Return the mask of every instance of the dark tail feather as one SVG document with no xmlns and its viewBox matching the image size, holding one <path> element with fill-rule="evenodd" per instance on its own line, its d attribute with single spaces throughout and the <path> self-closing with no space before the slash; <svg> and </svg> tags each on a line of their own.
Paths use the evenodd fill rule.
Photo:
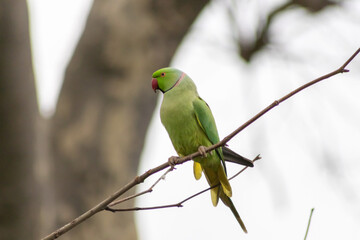
<svg viewBox="0 0 360 240">
<path fill-rule="evenodd" d="M 222 147 L 223 154 L 224 156 L 224 160 L 230 162 L 236 163 L 239 164 L 246 166 L 253 167 L 253 161 L 250 160 L 236 153 L 230 149 L 226 147 Z"/>
<path fill-rule="evenodd" d="M 242 220 L 233 203 L 232 200 L 221 191 L 220 193 L 220 197 L 223 203 L 230 208 L 233 214 L 237 220 L 241 227 L 244 232 L 247 233 L 247 230 Z"/>
</svg>

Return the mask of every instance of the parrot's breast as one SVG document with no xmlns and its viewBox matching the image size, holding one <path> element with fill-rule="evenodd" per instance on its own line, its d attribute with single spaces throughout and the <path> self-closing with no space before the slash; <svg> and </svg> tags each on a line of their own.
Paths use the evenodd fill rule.
<svg viewBox="0 0 360 240">
<path fill-rule="evenodd" d="M 211 144 L 207 137 L 197 122 L 194 110 L 192 101 L 197 96 L 186 96 L 183 94 L 180 99 L 179 97 L 165 96 L 160 110 L 160 115 L 162 123 L 165 127 L 168 133 L 174 147 L 177 152 L 180 156 L 184 156 L 192 153 L 198 151 L 198 146 L 210 146 Z"/>
</svg>

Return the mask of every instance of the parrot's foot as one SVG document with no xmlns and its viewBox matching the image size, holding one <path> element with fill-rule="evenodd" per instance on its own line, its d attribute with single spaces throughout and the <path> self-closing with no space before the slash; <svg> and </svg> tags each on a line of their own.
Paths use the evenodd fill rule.
<svg viewBox="0 0 360 240">
<path fill-rule="evenodd" d="M 168 163 L 173 170 L 175 166 L 178 162 L 179 157 L 177 156 L 170 156 L 172 157 L 168 158 Z"/>
<path fill-rule="evenodd" d="M 200 153 L 202 157 L 206 157 L 207 155 L 206 150 L 204 146 L 199 146 L 198 150 Z"/>
</svg>

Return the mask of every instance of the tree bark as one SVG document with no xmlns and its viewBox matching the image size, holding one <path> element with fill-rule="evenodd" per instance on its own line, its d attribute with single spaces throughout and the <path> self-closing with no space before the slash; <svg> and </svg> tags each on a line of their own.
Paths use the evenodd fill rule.
<svg viewBox="0 0 360 240">
<path fill-rule="evenodd" d="M 56 194 L 57 227 L 82 213 L 136 176 L 139 158 L 144 142 L 145 134 L 157 99 L 152 90 L 150 84 L 152 72 L 161 67 L 167 67 L 177 47 L 200 11 L 208 1 L 204 0 L 191 1 L 177 0 L 137 0 L 95 0 L 84 32 L 66 72 L 65 79 L 55 115 L 52 120 L 51 130 L 52 138 L 52 150 L 54 154 L 54 174 Z M 132 213 L 115 214 L 104 212 L 65 235 L 63 239 L 136 239 L 134 220 Z M 130 201 L 129 206 L 134 204 Z"/>
<path fill-rule="evenodd" d="M 0 190 L 1 194 L 0 201 L 0 235 L 2 239 L 12 240 L 13 239 L 34 239 L 38 237 L 38 205 L 36 200 L 38 192 L 34 174 L 36 119 L 38 116 L 31 59 L 30 44 L 28 26 L 28 19 L 26 1 L 16 0 L 1 0 L 0 3 Z"/>
</svg>

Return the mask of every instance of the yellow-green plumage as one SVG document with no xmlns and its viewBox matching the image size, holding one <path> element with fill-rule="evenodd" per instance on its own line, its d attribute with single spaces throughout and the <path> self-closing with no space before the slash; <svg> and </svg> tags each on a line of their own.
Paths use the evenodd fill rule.
<svg viewBox="0 0 360 240">
<path fill-rule="evenodd" d="M 200 146 L 208 147 L 220 141 L 213 116 L 209 107 L 198 95 L 195 84 L 185 73 L 173 68 L 165 68 L 157 71 L 153 74 L 153 80 L 152 85 L 154 90 L 159 89 L 164 93 L 163 101 L 161 106 L 160 113 L 161 120 L 167 131 L 174 147 L 179 156 L 185 156 L 197 151 Z M 194 175 L 196 179 L 200 179 L 203 171 L 208 182 L 211 187 L 217 186 L 211 189 L 211 197 L 213 205 L 216 206 L 219 198 L 230 208 L 244 231 L 247 232 L 245 227 L 230 198 L 232 195 L 232 190 L 226 175 L 225 164 L 222 149 L 219 148 L 207 154 L 206 157 L 200 157 L 194 158 Z"/>
</svg>

